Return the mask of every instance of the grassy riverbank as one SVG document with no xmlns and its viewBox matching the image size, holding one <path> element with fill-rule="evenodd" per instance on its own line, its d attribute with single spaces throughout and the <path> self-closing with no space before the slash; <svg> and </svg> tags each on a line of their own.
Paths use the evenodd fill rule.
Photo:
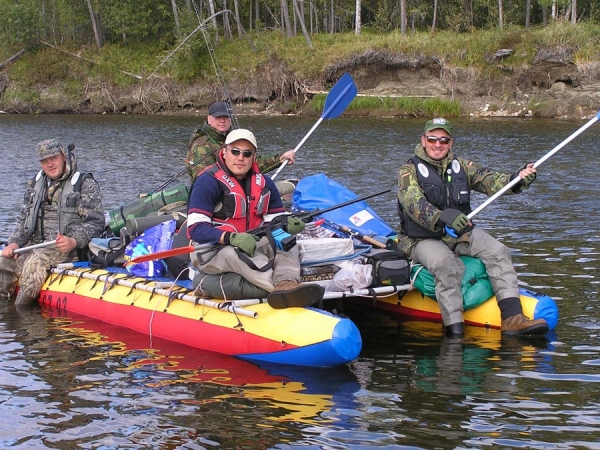
<svg viewBox="0 0 600 450">
<path fill-rule="evenodd" d="M 476 97 L 485 97 L 492 110 L 501 110 L 513 100 L 533 68 L 543 63 L 565 70 L 574 88 L 597 82 L 600 78 L 600 27 L 586 22 L 575 25 L 557 23 L 546 27 L 527 30 L 520 27 L 477 31 L 468 35 L 444 31 L 435 33 L 381 34 L 366 30 L 359 36 L 353 34 L 311 35 L 312 47 L 300 36 L 289 38 L 278 32 L 264 32 L 228 41 L 212 42 L 223 79 L 234 101 L 241 103 L 250 100 L 263 104 L 265 110 L 275 113 L 316 113 L 323 105 L 310 103 L 315 93 L 326 91 L 344 71 L 351 71 L 364 98 L 359 96 L 348 110 L 363 114 L 374 111 L 404 115 L 430 115 L 436 112 L 451 116 L 467 115 L 471 109 L 469 102 Z M 14 62 L 0 69 L 1 110 L 31 112 L 130 112 L 151 113 L 199 108 L 222 96 L 222 84 L 202 36 L 198 33 L 177 49 L 156 47 L 106 45 L 99 53 L 91 46 L 75 49 L 44 45 L 40 48 L 30 49 Z M 20 49 L 2 48 L 0 52 L 0 60 L 5 60 Z M 529 100 L 522 108 L 535 111 L 535 101 Z M 463 82 L 477 85 L 476 92 Z M 410 74 L 412 82 L 402 84 Z M 499 50 L 511 50 L 499 56 Z"/>
</svg>

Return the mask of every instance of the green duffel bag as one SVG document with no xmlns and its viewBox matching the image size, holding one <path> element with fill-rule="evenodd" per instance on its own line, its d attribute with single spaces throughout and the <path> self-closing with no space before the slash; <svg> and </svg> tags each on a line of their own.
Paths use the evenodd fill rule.
<svg viewBox="0 0 600 450">
<path fill-rule="evenodd" d="M 463 307 L 465 311 L 476 307 L 488 300 L 494 295 L 493 290 L 483 263 L 477 258 L 466 256 L 459 256 L 465 266 L 465 272 L 462 281 Z M 414 280 L 413 284 L 417 290 L 426 296 L 436 300 L 434 277 L 429 270 L 419 264 L 414 264 L 411 275 Z"/>
</svg>

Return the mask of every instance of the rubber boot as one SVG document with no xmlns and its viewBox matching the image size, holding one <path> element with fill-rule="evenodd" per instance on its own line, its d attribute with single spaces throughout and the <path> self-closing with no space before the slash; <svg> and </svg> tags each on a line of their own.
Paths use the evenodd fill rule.
<svg viewBox="0 0 600 450">
<path fill-rule="evenodd" d="M 267 301 L 270 306 L 275 309 L 283 309 L 293 307 L 304 307 L 309 306 L 322 300 L 324 292 L 324 288 L 316 284 L 301 284 L 297 282 L 289 280 L 284 280 L 276 285 L 273 292 L 268 295 Z"/>
<path fill-rule="evenodd" d="M 464 337 L 465 328 L 464 323 L 465 322 L 458 322 L 450 325 L 446 326 L 445 327 L 445 333 L 446 337 L 455 338 L 460 338 Z"/>
</svg>

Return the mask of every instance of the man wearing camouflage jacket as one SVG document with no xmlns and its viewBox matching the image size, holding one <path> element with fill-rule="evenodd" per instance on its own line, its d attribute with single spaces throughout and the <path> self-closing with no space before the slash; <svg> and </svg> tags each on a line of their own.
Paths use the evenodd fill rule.
<svg viewBox="0 0 600 450">
<path fill-rule="evenodd" d="M 92 238 L 100 236 L 104 229 L 105 223 L 100 188 L 91 174 L 78 172 L 76 156 L 63 146 L 58 138 L 43 141 L 37 144 L 36 151 L 41 167 L 39 173 L 28 182 L 23 203 L 17 217 L 14 230 L 9 237 L 0 259 L 0 299 L 10 299 L 19 284 L 19 291 L 14 304 L 22 305 L 34 302 L 37 298 L 50 268 L 60 263 L 78 259 L 78 253 L 86 254 L 88 245 Z M 55 245 L 19 253 L 14 251 L 20 248 L 56 240 Z"/>
<path fill-rule="evenodd" d="M 399 169 L 398 205 L 401 224 L 401 247 L 411 259 L 427 268 L 434 275 L 436 297 L 440 308 L 447 337 L 462 337 L 464 333 L 463 302 L 461 283 L 465 268 L 458 255 L 466 255 L 479 258 L 484 264 L 501 312 L 501 332 L 509 335 L 542 334 L 548 332 L 548 325 L 544 319 L 530 320 L 524 316 L 520 302 L 517 276 L 507 247 L 478 227 L 472 224 L 467 216 L 471 211 L 470 194 L 472 190 L 490 195 L 494 194 L 519 175 L 522 180 L 512 190 L 513 194 L 529 187 L 536 177 L 536 171 L 532 164 L 523 165 L 515 174 L 505 174 L 494 171 L 474 162 L 454 155 L 452 151 L 453 140 L 452 136 L 453 128 L 450 122 L 442 118 L 427 121 L 420 144 L 416 148 L 413 157 Z M 452 237 L 447 232 L 448 228 L 455 230 L 457 237 Z"/>
<path fill-rule="evenodd" d="M 216 156 L 219 150 L 223 148 L 226 136 L 231 130 L 231 112 L 229 106 L 224 102 L 215 102 L 210 105 L 207 118 L 203 125 L 192 133 L 188 146 L 188 151 L 186 160 L 189 169 L 188 173 L 190 177 L 192 185 L 199 174 L 206 168 L 216 163 Z M 284 160 L 289 159 L 289 164 L 293 164 L 295 155 L 294 151 L 290 150 L 281 155 L 273 154 L 257 155 L 257 162 L 262 173 L 266 173 L 279 167 Z"/>
</svg>

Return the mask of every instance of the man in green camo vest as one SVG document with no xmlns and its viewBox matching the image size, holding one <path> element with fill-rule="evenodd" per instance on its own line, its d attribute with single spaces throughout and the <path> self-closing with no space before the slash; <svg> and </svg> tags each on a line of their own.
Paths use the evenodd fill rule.
<svg viewBox="0 0 600 450">
<path fill-rule="evenodd" d="M 64 262 L 77 260 L 79 254 L 87 256 L 87 248 L 92 238 L 101 236 L 105 223 L 100 188 L 91 174 L 77 172 L 77 161 L 69 146 L 67 150 L 57 138 L 43 141 L 37 144 L 36 152 L 42 170 L 28 182 L 24 199 L 17 218 L 14 230 L 8 238 L 6 247 L 2 250 L 0 260 L 0 299 L 9 300 L 19 284 L 19 291 L 14 304 L 21 305 L 33 303 L 37 298 L 50 268 Z M 51 246 L 19 252 L 18 249 L 50 241 L 56 241 Z"/>
<path fill-rule="evenodd" d="M 453 138 L 453 128 L 450 122 L 442 118 L 427 121 L 424 131 L 411 159 L 399 169 L 398 206 L 401 224 L 401 247 L 414 261 L 420 263 L 432 273 L 436 283 L 435 289 L 447 336 L 462 337 L 464 333 L 463 304 L 461 283 L 465 268 L 458 255 L 466 255 L 479 258 L 485 266 L 501 312 L 501 333 L 514 335 L 547 333 L 549 327 L 544 319 L 530 320 L 523 315 L 519 294 L 517 275 L 511 260 L 510 249 L 472 223 L 467 216 L 471 212 L 470 197 L 471 189 L 491 196 L 518 176 L 522 180 L 513 188 L 511 193 L 517 193 L 529 187 L 536 177 L 536 171 L 532 164 L 525 164 L 513 174 L 499 173 L 474 162 L 457 156 L 452 152 Z"/>
<path fill-rule="evenodd" d="M 207 118 L 203 125 L 194 131 L 191 136 L 188 146 L 188 151 L 186 160 L 189 169 L 188 171 L 192 184 L 200 173 L 207 167 L 213 165 L 216 161 L 215 156 L 224 145 L 225 139 L 231 128 L 231 111 L 229 105 L 224 102 L 215 102 L 210 105 Z M 295 160 L 295 154 L 292 149 L 280 155 L 272 154 L 258 155 L 257 162 L 262 173 L 266 173 L 279 167 L 284 160 L 289 159 L 288 164 L 293 164 Z"/>
</svg>

